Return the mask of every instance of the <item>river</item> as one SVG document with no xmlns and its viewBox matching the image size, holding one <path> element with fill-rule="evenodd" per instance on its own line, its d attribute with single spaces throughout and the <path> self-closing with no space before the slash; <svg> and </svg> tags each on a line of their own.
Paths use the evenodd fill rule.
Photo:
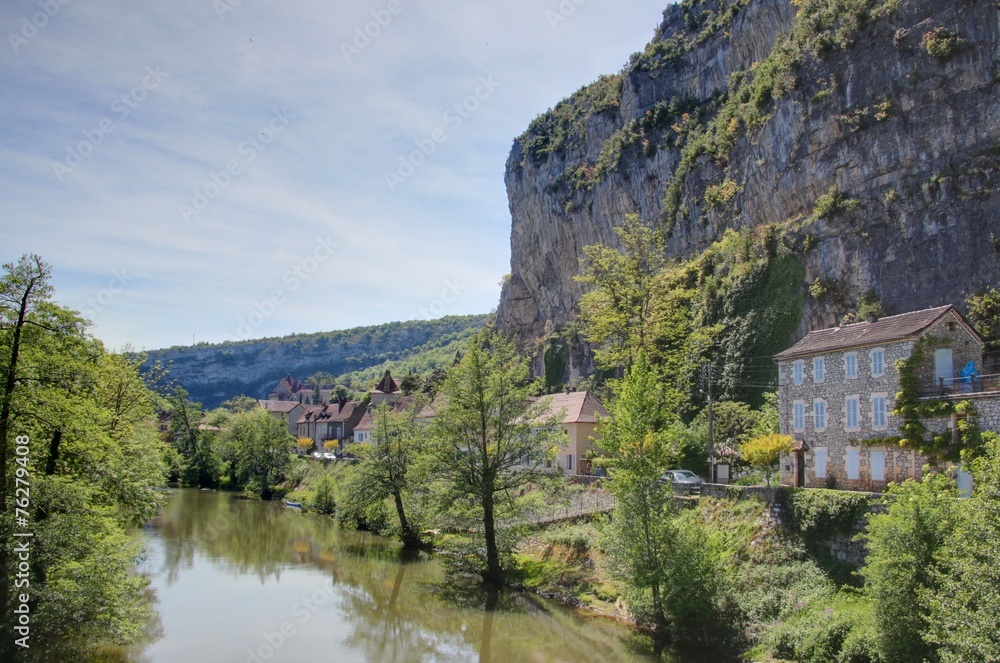
<svg viewBox="0 0 1000 663">
<path fill-rule="evenodd" d="M 332 519 L 302 513 L 278 504 L 247 501 L 226 493 L 186 489 L 173 492 L 161 514 L 142 530 L 150 552 L 140 571 L 150 577 L 156 617 L 148 630 L 147 642 L 129 652 L 126 659 L 146 663 L 253 663 L 330 661 L 349 663 L 476 661 L 547 663 L 601 661 L 638 662 L 660 660 L 691 662 L 718 658 L 671 652 L 654 658 L 648 638 L 616 622 L 516 591 L 489 596 L 483 590 L 450 591 L 440 562 L 426 555 L 404 560 L 392 540 L 338 527 Z"/>
</svg>

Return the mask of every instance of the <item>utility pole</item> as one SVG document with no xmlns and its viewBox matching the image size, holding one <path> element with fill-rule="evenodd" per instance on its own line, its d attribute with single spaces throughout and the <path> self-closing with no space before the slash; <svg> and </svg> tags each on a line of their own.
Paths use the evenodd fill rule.
<svg viewBox="0 0 1000 663">
<path fill-rule="evenodd" d="M 708 401 L 708 451 L 709 473 L 709 482 L 714 484 L 716 479 L 715 472 L 714 443 L 713 427 L 714 421 L 713 410 L 712 365 L 708 364 L 707 368 L 708 374 L 708 387 L 707 391 Z"/>
</svg>

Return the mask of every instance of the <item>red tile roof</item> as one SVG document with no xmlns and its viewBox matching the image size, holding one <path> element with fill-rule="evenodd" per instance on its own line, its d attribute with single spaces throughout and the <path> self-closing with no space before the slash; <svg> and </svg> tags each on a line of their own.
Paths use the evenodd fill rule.
<svg viewBox="0 0 1000 663">
<path fill-rule="evenodd" d="M 796 344 L 784 351 L 773 356 L 777 360 L 818 354 L 829 351 L 855 347 L 877 345 L 882 343 L 916 338 L 952 310 L 958 318 L 976 338 L 980 338 L 954 306 L 948 305 L 886 317 L 872 322 L 862 322 L 810 332 Z"/>
</svg>

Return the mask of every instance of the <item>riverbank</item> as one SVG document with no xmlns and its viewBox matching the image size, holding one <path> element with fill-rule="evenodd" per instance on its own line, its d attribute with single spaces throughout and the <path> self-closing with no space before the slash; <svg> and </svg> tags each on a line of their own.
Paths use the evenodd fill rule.
<svg viewBox="0 0 1000 663">
<path fill-rule="evenodd" d="M 726 651 L 753 661 L 801 660 L 800 651 L 832 652 L 831 656 L 848 649 L 863 652 L 856 661 L 875 661 L 871 639 L 873 619 L 869 601 L 858 589 L 862 579 L 854 572 L 860 563 L 844 556 L 841 544 L 853 540 L 877 496 L 826 490 L 784 491 L 780 505 L 768 491 L 736 490 L 698 499 L 678 498 L 676 510 L 663 526 L 669 529 L 671 568 L 654 570 L 661 588 L 661 599 L 675 617 L 665 627 L 670 640 Z M 536 510 L 514 553 L 508 585 L 642 630 L 650 621 L 651 596 L 648 591 L 630 590 L 615 567 L 615 538 L 602 534 L 609 515 L 582 517 L 565 508 L 568 519 L 553 522 Z M 336 482 L 343 466 L 301 458 L 297 482 L 287 495 L 308 505 L 311 492 L 324 476 Z M 425 532 L 433 548 L 449 559 L 467 558 L 473 571 L 477 540 L 468 531 Z M 554 500 L 593 500 L 596 487 L 571 485 L 545 495 L 550 509 Z M 392 518 L 386 518 L 384 533 L 390 533 Z"/>
</svg>

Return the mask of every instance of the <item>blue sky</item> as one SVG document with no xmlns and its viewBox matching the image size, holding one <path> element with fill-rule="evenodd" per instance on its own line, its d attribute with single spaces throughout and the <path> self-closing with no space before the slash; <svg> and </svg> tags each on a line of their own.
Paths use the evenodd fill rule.
<svg viewBox="0 0 1000 663">
<path fill-rule="evenodd" d="M 234 0 L 175 0 L 158 4 L 94 0 L 6 0 L 0 10 L 0 258 L 4 263 L 36 251 L 53 265 L 57 299 L 91 318 L 94 334 L 115 349 L 129 343 L 139 349 L 329 330 L 399 320 L 490 311 L 497 305 L 500 280 L 509 269 L 510 219 L 502 175 L 512 141 L 533 118 L 600 74 L 614 73 L 651 38 L 665 4 L 662 0 L 513 0 L 485 2 L 383 0 L 350 2 Z"/>
</svg>

